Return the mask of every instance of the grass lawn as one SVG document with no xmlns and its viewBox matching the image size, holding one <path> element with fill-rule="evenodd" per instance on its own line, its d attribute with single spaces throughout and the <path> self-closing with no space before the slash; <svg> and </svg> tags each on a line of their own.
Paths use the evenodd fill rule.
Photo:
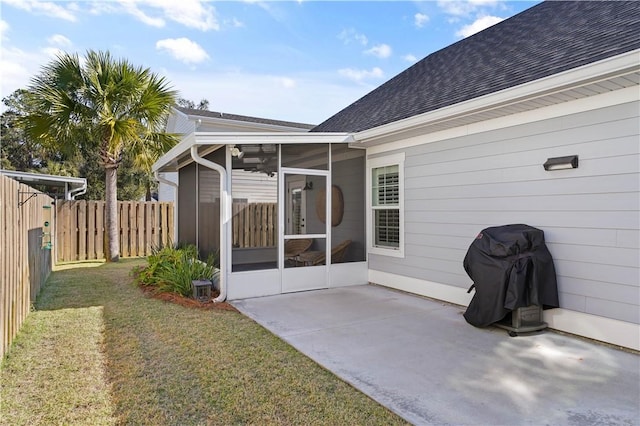
<svg viewBox="0 0 640 426">
<path fill-rule="evenodd" d="M 13 425 L 62 424 L 151 424 L 155 425 L 234 424 L 341 425 L 406 424 L 400 418 L 339 379 L 249 319 L 236 312 L 192 309 L 146 297 L 132 282 L 129 272 L 135 266 L 144 264 L 143 260 L 124 260 L 116 264 L 76 264 L 71 268 L 54 272 L 38 298 L 36 305 L 0 366 L 0 423 Z"/>
</svg>

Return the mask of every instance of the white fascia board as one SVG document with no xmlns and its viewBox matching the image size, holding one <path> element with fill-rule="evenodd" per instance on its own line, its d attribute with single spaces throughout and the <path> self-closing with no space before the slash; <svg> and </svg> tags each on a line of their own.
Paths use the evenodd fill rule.
<svg viewBox="0 0 640 426">
<path fill-rule="evenodd" d="M 300 132 L 266 133 L 246 132 L 242 133 L 218 132 L 196 132 L 195 136 L 198 145 L 214 145 L 227 144 L 231 145 L 240 144 L 285 144 L 302 143 L 307 144 L 330 143 L 349 143 L 353 141 L 350 133 L 316 133 Z"/>
<path fill-rule="evenodd" d="M 86 178 L 63 176 L 16 171 L 4 170 L 0 170 L 0 174 L 12 178 L 14 178 L 22 182 L 28 182 L 38 184 L 43 184 L 54 185 L 63 183 L 73 184 L 83 186 L 88 182 Z"/>
<path fill-rule="evenodd" d="M 228 119 L 195 115 L 188 115 L 189 119 L 198 122 L 199 119 L 203 123 L 218 125 L 226 127 L 233 127 L 266 131 L 290 132 L 305 133 L 309 131 L 310 129 L 266 123 Z"/>
<path fill-rule="evenodd" d="M 453 118 L 460 117 L 507 105 L 558 92 L 603 80 L 636 70 L 640 69 L 640 48 L 636 50 L 536 80 L 452 105 L 356 133 L 353 136 L 356 141 L 365 146 L 377 139 Z"/>
<path fill-rule="evenodd" d="M 152 172 L 174 171 L 173 169 L 177 167 L 176 159 L 189 153 L 191 146 L 195 145 L 200 146 L 214 146 L 244 144 L 286 144 L 301 143 L 308 144 L 331 143 L 347 143 L 354 142 L 350 133 L 322 133 L 294 132 L 278 133 L 270 132 L 266 133 L 246 132 L 194 132 L 186 136 L 175 146 L 161 157 L 152 167 Z M 173 163 L 173 168 L 168 167 Z"/>
<path fill-rule="evenodd" d="M 187 135 L 176 145 L 168 151 L 153 164 L 152 168 L 152 172 L 175 171 L 173 170 L 162 170 L 173 162 L 180 156 L 190 151 L 191 146 L 195 143 L 195 137 L 194 133 L 190 133 L 192 134 Z"/>
<path fill-rule="evenodd" d="M 468 124 L 463 124 L 446 129 L 429 132 L 424 132 L 418 135 L 404 135 L 400 138 L 395 135 L 391 140 L 369 146 L 360 145 L 360 148 L 367 150 L 367 155 L 380 154 L 397 150 L 404 150 L 412 147 L 456 138 L 525 124 L 593 110 L 640 100 L 640 93 L 637 87 L 628 87 L 626 88 L 586 97 L 574 100 L 542 107 L 535 109 L 494 118 Z"/>
</svg>

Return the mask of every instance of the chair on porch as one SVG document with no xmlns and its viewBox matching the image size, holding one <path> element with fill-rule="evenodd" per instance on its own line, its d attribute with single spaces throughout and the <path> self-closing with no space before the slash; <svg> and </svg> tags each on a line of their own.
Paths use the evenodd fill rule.
<svg viewBox="0 0 640 426">
<path fill-rule="evenodd" d="M 285 259 L 297 264 L 299 255 L 306 251 L 311 247 L 313 240 L 311 239 L 291 239 L 286 241 L 285 242 L 284 253 Z"/>
<path fill-rule="evenodd" d="M 314 266 L 324 264 L 326 263 L 326 258 L 325 251 L 312 251 L 303 253 L 298 256 L 298 260 L 302 262 L 305 266 Z M 351 240 L 346 240 L 335 246 L 331 251 L 331 260 L 332 264 L 339 263 L 343 262 L 346 252 L 348 248 L 352 242 Z"/>
</svg>

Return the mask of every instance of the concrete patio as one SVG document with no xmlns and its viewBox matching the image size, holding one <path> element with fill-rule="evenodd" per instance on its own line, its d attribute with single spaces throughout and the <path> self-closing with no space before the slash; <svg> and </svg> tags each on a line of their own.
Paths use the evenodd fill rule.
<svg viewBox="0 0 640 426">
<path fill-rule="evenodd" d="M 549 331 L 510 338 L 506 331 L 498 328 L 478 329 L 467 324 L 462 315 L 464 308 L 372 285 L 366 285 L 233 301 L 235 307 L 329 370 L 413 424 L 492 425 L 534 424 L 571 425 L 609 424 L 640 425 L 640 355 L 597 343 Z"/>
</svg>

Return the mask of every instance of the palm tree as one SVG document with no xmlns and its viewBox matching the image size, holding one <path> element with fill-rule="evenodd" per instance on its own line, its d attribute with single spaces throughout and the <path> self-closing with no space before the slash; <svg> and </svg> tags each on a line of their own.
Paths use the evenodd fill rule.
<svg viewBox="0 0 640 426">
<path fill-rule="evenodd" d="M 119 252 L 117 198 L 117 171 L 125 152 L 151 163 L 178 142 L 176 135 L 164 133 L 163 128 L 166 118 L 177 98 L 177 93 L 171 89 L 165 79 L 141 67 L 135 67 L 126 60 L 113 58 L 109 52 L 88 51 L 83 61 L 75 54 L 60 54 L 33 79 L 29 89 L 30 95 L 37 106 L 36 112 L 27 116 L 23 122 L 30 135 L 65 152 L 73 152 L 82 146 L 98 152 L 101 165 L 105 171 L 106 226 L 107 230 L 106 261 L 119 261 Z"/>
</svg>

